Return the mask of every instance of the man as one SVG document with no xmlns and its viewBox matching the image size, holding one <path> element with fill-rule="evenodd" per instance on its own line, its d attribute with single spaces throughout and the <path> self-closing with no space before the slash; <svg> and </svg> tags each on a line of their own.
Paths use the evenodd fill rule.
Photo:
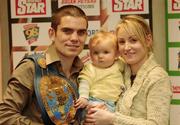
<svg viewBox="0 0 180 125">
<path fill-rule="evenodd" d="M 43 54 L 36 54 L 25 57 L 19 64 L 14 71 L 8 83 L 8 85 L 3 98 L 3 102 L 0 105 L 0 124 L 11 125 L 17 125 L 21 124 L 26 125 L 55 124 L 69 124 L 75 121 L 74 119 L 75 111 L 72 102 L 74 102 L 77 97 L 77 89 L 78 87 L 76 79 L 83 65 L 78 56 L 83 49 L 84 45 L 87 35 L 88 21 L 86 16 L 84 12 L 79 8 L 75 6 L 71 5 L 67 5 L 60 8 L 53 14 L 52 18 L 51 27 L 49 30 L 49 37 L 53 42 Z"/>
</svg>

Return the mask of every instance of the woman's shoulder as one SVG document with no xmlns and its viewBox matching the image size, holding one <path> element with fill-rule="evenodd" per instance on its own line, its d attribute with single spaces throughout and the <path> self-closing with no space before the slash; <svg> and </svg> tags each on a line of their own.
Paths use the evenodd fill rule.
<svg viewBox="0 0 180 125">
<path fill-rule="evenodd" d="M 143 80 L 145 85 L 149 86 L 159 83 L 170 83 L 169 77 L 167 72 L 166 71 L 162 66 L 157 63 L 155 59 L 151 57 L 142 67 L 140 70 L 139 75 L 137 76 L 141 77 L 142 76 L 144 80 Z"/>
<path fill-rule="evenodd" d="M 155 77 L 160 78 L 168 77 L 168 74 L 163 67 L 159 66 L 154 67 L 149 73 L 149 76 L 152 77 L 157 78 Z"/>
<path fill-rule="evenodd" d="M 166 86 L 166 88 L 169 88 L 171 85 L 170 79 L 167 72 L 161 67 L 159 66 L 155 67 L 147 74 L 147 75 L 145 79 L 144 85 L 148 87 L 147 88 L 154 86 Z"/>
<path fill-rule="evenodd" d="M 145 77 L 149 78 L 149 76 L 152 80 L 156 80 L 160 79 L 169 77 L 168 76 L 168 73 L 166 71 L 162 66 L 158 64 L 154 56 L 152 55 L 151 55 L 144 65 L 142 67 L 140 73 L 142 74 L 146 74 L 147 76 Z"/>
</svg>

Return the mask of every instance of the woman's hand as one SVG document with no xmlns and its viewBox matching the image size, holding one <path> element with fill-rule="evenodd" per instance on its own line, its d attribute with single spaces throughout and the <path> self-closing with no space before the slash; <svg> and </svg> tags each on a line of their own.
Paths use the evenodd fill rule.
<svg viewBox="0 0 180 125">
<path fill-rule="evenodd" d="M 88 115 L 87 113 L 86 118 L 84 124 L 85 125 L 112 125 L 113 123 L 113 119 L 115 118 L 115 114 L 110 112 L 106 110 L 95 107 L 91 107 L 88 111 Z"/>
</svg>

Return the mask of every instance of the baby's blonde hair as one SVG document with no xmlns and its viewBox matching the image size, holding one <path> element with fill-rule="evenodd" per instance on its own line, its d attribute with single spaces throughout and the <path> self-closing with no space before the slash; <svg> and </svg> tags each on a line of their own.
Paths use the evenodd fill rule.
<svg viewBox="0 0 180 125">
<path fill-rule="evenodd" d="M 108 41 L 112 43 L 114 47 L 115 50 L 118 50 L 118 47 L 117 38 L 115 34 L 111 32 L 104 31 L 101 31 L 97 32 L 94 36 L 90 38 L 88 46 L 89 46 L 89 49 L 91 49 L 98 45 L 100 43 L 104 43 L 102 42 Z"/>
</svg>

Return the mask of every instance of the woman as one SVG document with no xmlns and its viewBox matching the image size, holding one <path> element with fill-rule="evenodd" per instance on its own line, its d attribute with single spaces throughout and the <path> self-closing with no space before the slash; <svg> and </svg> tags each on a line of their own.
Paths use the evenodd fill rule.
<svg viewBox="0 0 180 125">
<path fill-rule="evenodd" d="M 125 80 L 126 91 L 121 96 L 117 104 L 116 112 L 112 113 L 105 110 L 94 107 L 89 109 L 88 114 L 86 118 L 85 124 L 88 123 L 92 123 L 98 125 L 112 125 L 110 124 L 117 125 L 168 125 L 169 121 L 169 116 L 171 96 L 172 96 L 170 81 L 167 74 L 162 67 L 159 66 L 155 60 L 154 55 L 152 49 L 152 36 L 150 28 L 146 21 L 142 17 L 131 15 L 123 18 L 116 28 L 116 33 L 118 40 L 119 51 L 122 57 L 127 63 L 124 76 Z"/>
</svg>

